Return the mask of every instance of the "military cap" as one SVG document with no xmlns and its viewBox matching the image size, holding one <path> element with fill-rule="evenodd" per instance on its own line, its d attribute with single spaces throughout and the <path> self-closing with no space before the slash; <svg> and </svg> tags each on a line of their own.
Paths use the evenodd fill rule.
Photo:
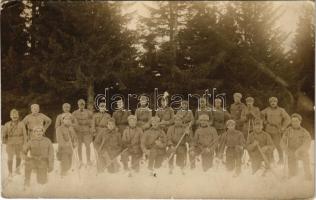
<svg viewBox="0 0 316 200">
<path fill-rule="evenodd" d="M 298 118 L 301 122 L 302 120 L 302 116 L 300 114 L 296 113 L 295 113 L 291 115 L 291 118 Z"/>
<path fill-rule="evenodd" d="M 269 102 L 274 101 L 278 101 L 277 97 L 270 97 L 269 100 Z"/>
<path fill-rule="evenodd" d="M 83 99 L 79 99 L 78 102 L 78 104 L 85 104 L 85 100 Z"/>
<path fill-rule="evenodd" d="M 160 118 L 157 116 L 155 116 L 151 118 L 151 122 L 160 122 Z"/>
<path fill-rule="evenodd" d="M 219 98 L 217 98 L 216 97 L 215 102 L 221 102 L 223 101 Z"/>
<path fill-rule="evenodd" d="M 235 121 L 230 119 L 230 121 L 229 119 L 226 123 L 226 127 L 227 126 L 230 124 L 236 125 L 236 122 Z"/>
<path fill-rule="evenodd" d="M 140 97 L 140 101 L 148 101 L 148 99 L 145 95 L 141 95 Z"/>
<path fill-rule="evenodd" d="M 17 110 L 16 109 L 12 109 L 10 112 L 10 116 L 14 114 L 19 114 Z"/>
<path fill-rule="evenodd" d="M 133 120 L 137 120 L 137 117 L 134 115 L 129 115 L 127 119 L 129 120 L 127 121 Z"/>
<path fill-rule="evenodd" d="M 262 120 L 257 118 L 257 119 L 254 120 L 254 125 L 262 125 L 263 123 L 263 121 Z"/>
<path fill-rule="evenodd" d="M 206 121 L 209 121 L 209 116 L 205 114 L 201 114 L 203 115 L 200 115 L 198 119 L 200 121 L 204 121 L 202 120 Z"/>
<path fill-rule="evenodd" d="M 234 93 L 233 96 L 236 97 L 242 98 L 242 94 L 240 93 Z"/>
<path fill-rule="evenodd" d="M 247 97 L 246 100 L 246 102 L 254 102 L 254 98 L 252 97 Z"/>
<path fill-rule="evenodd" d="M 32 103 L 31 108 L 37 106 L 35 107 L 39 107 L 39 104 L 33 104 Z"/>
<path fill-rule="evenodd" d="M 68 103 L 65 103 L 61 106 L 65 107 L 63 106 L 70 106 L 68 107 L 72 106 Z"/>
</svg>

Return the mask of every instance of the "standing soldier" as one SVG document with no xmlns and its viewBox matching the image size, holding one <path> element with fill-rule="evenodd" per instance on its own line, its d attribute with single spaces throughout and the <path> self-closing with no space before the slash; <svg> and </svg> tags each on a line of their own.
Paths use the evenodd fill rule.
<svg viewBox="0 0 316 200">
<path fill-rule="evenodd" d="M 150 128 L 150 124 L 152 116 L 152 111 L 148 106 L 148 98 L 146 96 L 142 95 L 141 97 L 140 95 L 140 107 L 136 109 L 135 114 L 137 118 L 137 126 L 141 127 L 143 130 L 144 131 Z"/>
<path fill-rule="evenodd" d="M 309 152 L 310 147 L 311 143 L 311 138 L 310 134 L 306 129 L 301 126 L 302 117 L 298 114 L 294 113 L 291 117 L 291 126 L 287 128 L 282 138 L 281 143 L 282 148 L 285 152 L 288 159 L 288 176 L 291 177 L 297 175 L 298 165 L 298 161 L 301 160 L 303 161 L 304 170 L 305 174 L 305 179 L 312 180 L 312 175 L 310 167 Z"/>
<path fill-rule="evenodd" d="M 151 123 L 152 127 L 144 132 L 143 136 L 141 140 L 141 145 L 143 153 L 148 157 L 148 168 L 151 172 L 151 174 L 155 176 L 155 173 L 153 172 L 154 168 L 157 169 L 161 167 L 166 154 L 166 150 L 167 140 L 166 135 L 163 130 L 159 127 L 159 123 L 160 121 L 159 117 L 156 116 L 151 118 Z"/>
<path fill-rule="evenodd" d="M 97 137 L 97 135 L 105 131 L 106 131 L 108 125 L 108 121 L 111 117 L 111 115 L 110 114 L 106 112 L 106 102 L 100 102 L 98 108 L 99 112 L 93 114 L 91 127 L 93 136 L 96 137 Z"/>
<path fill-rule="evenodd" d="M 142 157 L 141 142 L 141 138 L 143 134 L 143 132 L 141 128 L 136 126 L 137 124 L 137 119 L 135 115 L 129 115 L 128 118 L 128 122 L 129 126 L 125 128 L 124 132 L 123 133 L 122 139 L 123 149 L 127 148 L 128 150 L 122 154 L 122 161 L 125 170 L 129 170 L 128 163 L 130 155 L 131 157 L 131 168 L 137 172 L 139 172 L 140 166 L 140 160 Z"/>
<path fill-rule="evenodd" d="M 226 124 L 227 128 L 227 130 L 225 134 L 224 132 L 225 137 L 223 139 L 223 146 L 226 147 L 226 166 L 229 171 L 231 171 L 235 170 L 235 172 L 234 176 L 238 176 L 240 174 L 241 170 L 242 157 L 243 153 L 243 149 L 245 145 L 245 140 L 242 132 L 239 131 L 235 129 L 237 123 L 233 120 L 228 120 Z"/>
<path fill-rule="evenodd" d="M 204 114 L 208 115 L 209 119 L 209 125 L 212 125 L 213 123 L 212 108 L 207 106 L 207 102 L 206 97 L 205 99 L 204 97 L 199 99 L 199 105 L 196 111 L 195 112 L 195 118 L 196 126 L 198 126 L 199 120 L 198 120 L 200 115 Z"/>
<path fill-rule="evenodd" d="M 193 113 L 190 109 L 189 111 L 189 105 L 188 101 L 183 100 L 182 102 L 181 100 L 181 109 L 177 111 L 177 113 L 176 114 L 181 117 L 182 123 L 186 126 L 190 125 L 188 124 L 193 124 L 194 122 L 194 118 Z"/>
<path fill-rule="evenodd" d="M 254 98 L 250 97 L 247 97 L 246 100 L 246 107 L 242 110 L 241 117 L 241 121 L 243 124 L 243 128 L 242 130 L 244 134 L 244 138 L 246 139 L 248 138 L 248 134 L 253 131 L 253 123 L 254 119 L 260 119 L 260 112 L 259 108 L 254 106 Z"/>
<path fill-rule="evenodd" d="M 74 149 L 77 144 L 77 139 L 76 134 L 72 125 L 73 116 L 69 113 L 65 113 L 60 116 L 61 124 L 61 125 L 57 127 L 56 132 L 57 141 L 58 145 L 58 149 L 57 156 L 58 160 L 60 160 L 61 170 L 61 176 L 65 176 L 71 167 L 72 163 L 72 158 L 74 151 Z"/>
<path fill-rule="evenodd" d="M 119 131 L 123 136 L 123 132 L 128 125 L 128 116 L 132 113 L 124 108 L 124 103 L 122 99 L 118 101 L 117 102 L 117 110 L 115 110 L 113 114 L 113 118 L 115 119 L 116 124 L 119 129 Z"/>
<path fill-rule="evenodd" d="M 44 126 L 34 126 L 32 130 L 33 130 L 33 136 L 24 147 L 23 152 L 23 156 L 25 159 L 25 187 L 30 187 L 30 182 L 31 174 L 34 169 L 37 177 L 37 182 L 40 184 L 46 184 L 48 180 L 47 173 L 53 171 L 54 161 L 54 151 L 53 146 L 51 142 L 48 138 L 43 136 L 44 134 Z M 30 156 L 27 155 L 30 151 Z"/>
<path fill-rule="evenodd" d="M 159 108 L 156 112 L 156 116 L 160 118 L 161 120 L 160 125 L 161 129 L 165 132 L 167 132 L 168 128 L 174 123 L 173 119 L 174 115 L 174 110 L 169 106 L 168 105 L 168 100 L 166 98 L 162 98 L 161 101 L 162 108 Z"/>
<path fill-rule="evenodd" d="M 16 174 L 20 174 L 21 155 L 22 149 L 22 148 L 27 141 L 27 135 L 26 131 L 25 126 L 19 119 L 19 114 L 17 110 L 13 108 L 10 112 L 10 116 L 11 120 L 4 125 L 3 130 L 3 138 L 5 138 L 6 147 L 6 151 L 8 156 L 8 161 L 7 161 L 9 173 L 9 177 L 13 176 L 12 175 L 13 167 L 13 160 L 15 155 L 16 159 Z"/>
<path fill-rule="evenodd" d="M 246 143 L 247 150 L 248 150 L 251 161 L 252 171 L 253 174 L 255 174 L 262 164 L 263 160 L 265 164 L 265 170 L 264 175 L 266 171 L 266 170 L 270 168 L 270 161 L 268 155 L 270 155 L 274 148 L 273 142 L 269 134 L 263 131 L 263 122 L 259 119 L 255 119 L 254 122 L 253 132 L 249 135 L 248 140 Z M 260 151 L 259 148 L 261 148 L 262 153 L 267 157 L 268 157 L 268 160 L 265 160 Z"/>
<path fill-rule="evenodd" d="M 29 114 L 23 119 L 23 123 L 25 124 L 28 134 L 28 139 L 30 139 L 32 135 L 32 131 L 34 126 L 43 126 L 44 130 L 44 134 L 50 125 L 52 121 L 49 117 L 44 114 L 40 113 L 39 114 L 40 108 L 38 104 L 32 104 L 31 107 L 31 114 Z"/>
<path fill-rule="evenodd" d="M 278 152 L 279 158 L 278 164 L 282 164 L 283 162 L 283 156 L 282 151 L 280 145 L 282 134 L 290 123 L 290 117 L 286 111 L 282 108 L 278 106 L 278 99 L 275 97 L 270 97 L 269 100 L 270 106 L 263 110 L 261 111 L 265 126 L 265 131 L 270 134 L 271 137 Z M 271 159 L 273 159 L 273 152 L 271 152 L 271 156 L 270 154 Z"/>
<path fill-rule="evenodd" d="M 99 164 L 97 164 L 98 170 L 98 172 L 103 172 L 106 166 L 107 168 L 109 173 L 115 173 L 119 171 L 119 166 L 118 159 L 117 159 L 121 152 L 122 143 L 121 140 L 121 136 L 115 124 L 115 120 L 113 118 L 109 118 L 111 119 L 108 119 L 108 124 L 106 132 L 102 133 L 98 135 L 95 141 L 95 146 L 97 150 L 98 154 L 98 159 Z"/>
<path fill-rule="evenodd" d="M 83 99 L 79 99 L 81 100 L 78 100 L 78 110 L 74 111 L 73 115 L 76 119 L 78 123 L 78 124 L 75 129 L 77 135 L 78 141 L 78 155 L 80 162 L 80 167 L 82 164 L 82 144 L 84 143 L 86 150 L 87 165 L 91 165 L 90 154 L 90 145 L 92 141 L 92 131 L 90 130 L 92 125 L 92 116 L 93 116 L 92 112 L 86 109 L 85 108 L 85 102 Z"/>
<path fill-rule="evenodd" d="M 231 117 L 236 123 L 236 129 L 241 131 L 243 126 L 243 124 L 240 119 L 241 119 L 241 113 L 243 109 L 245 106 L 245 104 L 241 102 L 242 96 L 242 94 L 240 93 L 234 93 L 233 98 L 234 98 L 234 102 L 235 103 L 231 104 L 230 111 Z"/>
<path fill-rule="evenodd" d="M 215 128 L 210 126 L 209 123 L 209 116 L 205 114 L 203 114 L 199 116 L 199 126 L 196 131 L 194 137 L 194 143 L 192 147 L 189 152 L 190 156 L 191 168 L 195 168 L 195 158 L 201 154 L 203 171 L 205 171 L 205 172 L 212 167 L 215 148 L 218 143 L 218 137 L 217 132 Z"/>
<path fill-rule="evenodd" d="M 169 157 L 172 156 L 169 161 L 169 172 L 171 175 L 174 167 L 174 155 L 176 155 L 176 164 L 181 170 L 184 175 L 184 168 L 186 163 L 187 155 L 187 148 L 186 144 L 188 141 L 188 136 L 190 133 L 190 128 L 182 123 L 182 116 L 181 116 L 177 114 L 174 117 L 174 125 L 169 127 L 167 134 L 167 138 L 168 150 Z"/>
<path fill-rule="evenodd" d="M 215 100 L 215 104 L 212 112 L 213 120 L 213 125 L 216 130 L 217 130 L 217 134 L 220 136 L 221 134 L 225 132 L 225 127 L 226 129 L 225 123 L 230 119 L 230 115 L 229 115 L 228 111 L 224 110 L 222 106 L 222 101 L 220 98 L 216 98 Z"/>
<path fill-rule="evenodd" d="M 71 107 L 72 106 L 68 103 L 64 103 L 62 106 L 63 113 L 60 114 L 56 117 L 55 126 L 56 131 L 58 127 L 62 125 L 62 115 L 66 113 L 70 113 Z M 76 126 L 77 124 L 76 118 L 72 116 L 71 117 L 72 126 Z"/>
</svg>

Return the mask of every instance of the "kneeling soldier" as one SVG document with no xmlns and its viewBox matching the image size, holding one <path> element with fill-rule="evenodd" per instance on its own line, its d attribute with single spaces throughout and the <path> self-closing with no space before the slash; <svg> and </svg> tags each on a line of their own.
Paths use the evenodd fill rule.
<svg viewBox="0 0 316 200">
<path fill-rule="evenodd" d="M 268 156 L 273 152 L 274 148 L 273 142 L 270 135 L 262 130 L 263 128 L 263 122 L 259 119 L 255 119 L 254 122 L 253 132 L 249 135 L 246 145 L 251 160 L 252 170 L 252 174 L 256 173 L 258 169 L 260 169 L 263 160 L 265 164 L 265 173 L 268 168 L 270 168 L 271 157 Z M 258 148 L 258 146 L 260 147 L 265 156 L 268 160 L 265 160 L 260 151 Z"/>
<path fill-rule="evenodd" d="M 226 124 L 227 128 L 227 130 L 223 139 L 223 146 L 226 147 L 226 166 L 229 171 L 231 171 L 235 170 L 235 175 L 233 176 L 237 176 L 240 174 L 241 170 L 241 164 L 243 152 L 243 149 L 245 145 L 245 141 L 244 138 L 243 133 L 235 129 L 237 123 L 233 120 L 228 120 Z"/>
<path fill-rule="evenodd" d="M 5 141 L 6 145 L 6 150 L 8 157 L 8 163 L 9 177 L 13 176 L 12 175 L 13 161 L 15 155 L 16 157 L 16 173 L 20 175 L 21 154 L 23 145 L 26 143 L 27 139 L 27 135 L 24 123 L 19 120 L 19 114 L 17 110 L 13 109 L 10 111 L 10 115 L 11 121 L 5 123 L 3 130 L 3 137 Z"/>
<path fill-rule="evenodd" d="M 311 138 L 310 134 L 305 128 L 301 127 L 301 125 L 302 117 L 298 114 L 293 114 L 291 117 L 291 125 L 290 127 L 286 129 L 285 133 L 282 138 L 281 142 L 281 146 L 283 150 L 287 153 L 288 163 L 288 176 L 291 177 L 296 175 L 297 173 L 298 165 L 298 161 L 301 160 L 303 161 L 304 170 L 305 174 L 305 178 L 308 180 L 312 179 L 311 169 L 310 168 L 309 151 L 311 142 Z"/>
<path fill-rule="evenodd" d="M 61 125 L 57 127 L 56 132 L 57 141 L 58 145 L 58 149 L 57 156 L 58 160 L 60 160 L 61 170 L 61 176 L 65 176 L 70 168 L 71 168 L 72 162 L 72 158 L 74 151 L 74 149 L 77 144 L 77 139 L 76 134 L 73 127 L 72 126 L 72 122 L 73 116 L 69 113 L 65 113 L 60 116 L 61 120 Z"/>
<path fill-rule="evenodd" d="M 153 171 L 154 167 L 156 169 L 160 168 L 165 157 L 166 153 L 166 144 L 167 140 L 166 135 L 162 129 L 159 126 L 160 118 L 155 116 L 151 118 L 151 123 L 152 127 L 144 132 L 141 142 L 141 146 L 144 154 L 148 157 L 149 161 L 148 162 L 148 168 L 154 175 Z"/>
<path fill-rule="evenodd" d="M 120 155 L 121 151 L 121 135 L 117 128 L 115 124 L 115 120 L 111 117 L 108 121 L 107 130 L 100 134 L 99 134 L 95 140 L 95 148 L 97 149 L 98 155 L 98 172 L 103 172 L 106 167 L 108 168 L 108 172 L 113 173 L 118 172 L 119 170 L 119 165 L 117 157 Z"/>
<path fill-rule="evenodd" d="M 143 132 L 141 128 L 136 126 L 137 122 L 137 119 L 135 115 L 129 115 L 128 118 L 128 122 L 129 126 L 124 130 L 122 138 L 122 142 L 124 149 L 127 148 L 127 152 L 126 150 L 122 155 L 121 159 L 125 170 L 129 170 L 128 164 L 129 158 L 130 155 L 131 157 L 131 168 L 137 172 L 139 171 L 140 165 L 140 160 L 142 157 L 142 152 L 140 144 L 141 142 L 141 138 L 143 134 Z"/>
<path fill-rule="evenodd" d="M 37 177 L 37 182 L 40 184 L 46 184 L 48 180 L 47 173 L 53 171 L 54 161 L 54 151 L 53 146 L 51 142 L 48 138 L 43 136 L 44 134 L 44 126 L 34 126 L 33 131 L 34 137 L 32 137 L 30 141 L 24 146 L 23 154 L 25 159 L 25 186 L 29 186 L 30 182 L 31 174 L 34 169 Z M 30 151 L 30 156 L 27 155 Z"/>
<path fill-rule="evenodd" d="M 196 131 L 194 137 L 194 144 L 193 149 L 190 150 L 191 157 L 190 161 L 195 163 L 195 160 L 196 156 L 201 155 L 202 161 L 202 167 L 205 172 L 210 168 L 212 167 L 213 163 L 214 152 L 216 147 L 218 143 L 218 137 L 217 132 L 215 128 L 210 126 L 209 123 L 209 117 L 210 116 L 203 114 L 199 116 L 199 126 Z"/>
<path fill-rule="evenodd" d="M 180 167 L 182 171 L 184 174 L 183 170 L 185 166 L 186 162 L 187 149 L 186 144 L 188 140 L 189 128 L 184 125 L 183 124 L 181 117 L 183 117 L 178 114 L 174 116 L 174 125 L 170 127 L 169 128 L 167 133 L 168 145 L 168 152 L 169 156 L 172 156 L 169 161 L 169 169 L 170 167 L 169 173 L 171 174 L 174 167 L 174 155 L 176 155 L 176 165 Z"/>
</svg>

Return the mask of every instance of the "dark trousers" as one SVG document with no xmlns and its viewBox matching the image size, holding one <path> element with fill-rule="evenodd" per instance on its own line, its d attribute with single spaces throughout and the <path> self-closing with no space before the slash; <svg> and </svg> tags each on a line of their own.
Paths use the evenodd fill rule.
<svg viewBox="0 0 316 200">
<path fill-rule="evenodd" d="M 187 154 L 187 149 L 185 145 L 181 145 L 179 146 L 178 147 L 176 151 L 177 152 L 173 154 L 173 155 L 169 161 L 169 168 L 173 169 L 174 167 L 174 158 L 176 155 L 176 165 L 182 169 L 185 167 L 187 157 L 186 152 Z"/>
<path fill-rule="evenodd" d="M 238 175 L 241 171 L 241 167 L 242 157 L 243 151 L 234 147 L 227 147 L 226 152 L 226 164 L 227 170 L 231 171 L 235 170 Z"/>
<path fill-rule="evenodd" d="M 302 159 L 304 171 L 306 177 L 310 177 L 311 175 L 310 163 L 309 156 L 308 152 L 303 152 L 305 151 L 300 152 L 296 157 L 295 152 L 296 151 L 290 150 L 287 155 L 288 159 L 288 172 L 289 177 L 291 177 L 297 175 L 298 169 L 298 161 Z"/>
<path fill-rule="evenodd" d="M 249 155 L 251 160 L 252 172 L 253 174 L 257 172 L 260 168 L 262 164 L 262 160 L 263 162 L 264 160 L 262 156 L 258 150 L 256 150 L 252 152 L 249 152 Z M 270 160 L 268 160 L 268 164 L 265 160 L 264 164 L 265 162 L 265 169 L 269 169 L 270 167 Z M 265 153 L 265 154 L 268 159 L 268 155 L 272 154 L 271 153 L 271 151 L 269 151 Z"/>
<path fill-rule="evenodd" d="M 61 171 L 61 175 L 66 175 L 66 174 L 69 170 L 71 168 L 72 162 L 72 155 L 74 154 L 67 152 L 61 152 L 60 155 L 60 161 Z"/>
<path fill-rule="evenodd" d="M 121 155 L 121 160 L 123 164 L 125 170 L 128 170 L 129 168 L 128 166 L 129 158 L 131 158 L 131 168 L 136 171 L 138 172 L 140 168 L 140 160 L 142 157 L 142 153 L 140 152 L 137 153 L 126 151 Z"/>
<path fill-rule="evenodd" d="M 79 133 L 77 134 L 78 142 L 78 156 L 80 161 L 82 161 L 82 146 L 84 143 L 86 150 L 86 154 L 87 162 L 88 162 L 92 161 L 90 159 L 90 145 L 92 142 L 92 135 L 91 135 L 88 133 Z"/>
<path fill-rule="evenodd" d="M 31 173 L 34 171 L 36 175 L 37 179 L 37 183 L 42 184 L 46 184 L 48 180 L 47 176 L 48 172 L 48 160 L 46 159 L 38 159 L 30 158 L 32 159 L 28 159 L 25 163 L 25 183 L 26 185 L 30 185 L 30 183 Z"/>
<path fill-rule="evenodd" d="M 13 163 L 14 155 L 16 158 L 16 168 L 18 169 L 21 163 L 21 156 L 22 148 L 23 144 L 7 144 L 6 149 L 8 157 L 8 161 L 7 161 L 9 173 L 12 173 L 13 169 Z"/>
<path fill-rule="evenodd" d="M 205 148 L 199 147 L 201 148 L 195 148 L 194 152 L 193 154 L 191 150 L 190 156 L 191 168 L 193 168 L 195 167 L 195 163 L 196 157 L 201 156 L 201 159 L 203 171 L 206 171 L 212 167 L 213 165 L 214 151 L 209 152 L 205 152 Z"/>
<path fill-rule="evenodd" d="M 152 148 L 150 151 L 150 153 L 148 159 L 148 169 L 153 170 L 154 168 L 157 169 L 161 167 L 162 165 L 163 160 L 164 162 L 165 156 L 166 155 L 164 151 L 165 150 L 161 150 L 156 148 Z"/>
</svg>

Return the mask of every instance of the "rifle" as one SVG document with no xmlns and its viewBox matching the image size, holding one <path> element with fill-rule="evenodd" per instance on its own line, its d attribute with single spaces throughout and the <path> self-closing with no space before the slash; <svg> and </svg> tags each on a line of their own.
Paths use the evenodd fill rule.
<svg viewBox="0 0 316 200">
<path fill-rule="evenodd" d="M 75 148 L 74 147 L 74 143 L 73 145 L 71 137 L 69 133 L 70 132 L 67 133 L 70 141 L 71 146 L 73 153 L 73 157 L 77 163 L 77 165 L 79 161 L 78 150 L 77 152 Z M 79 170 L 78 171 L 78 178 L 81 179 L 81 177 L 80 170 Z M 78 169 L 79 169 L 80 169 L 80 166 L 79 164 Z"/>
</svg>

